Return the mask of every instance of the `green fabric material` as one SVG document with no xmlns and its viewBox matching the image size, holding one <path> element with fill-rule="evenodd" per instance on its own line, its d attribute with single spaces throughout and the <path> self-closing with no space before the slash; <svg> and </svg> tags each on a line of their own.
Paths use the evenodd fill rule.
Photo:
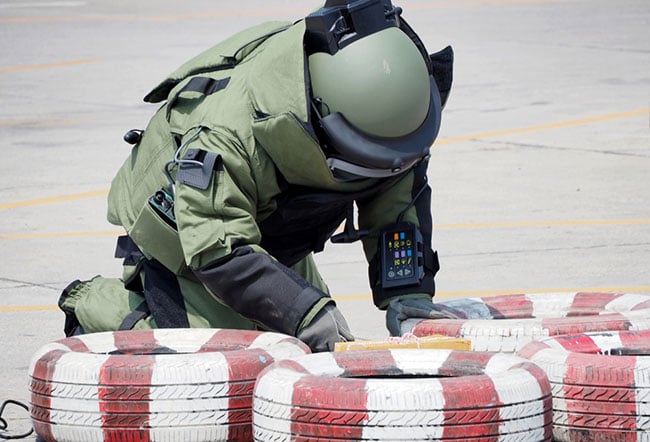
<svg viewBox="0 0 650 442">
<path fill-rule="evenodd" d="M 331 298 L 323 298 L 317 302 L 311 309 L 307 314 L 300 324 L 297 330 L 299 332 L 311 324 L 311 323 L 316 316 L 325 306 L 330 304 L 334 302 Z"/>
<path fill-rule="evenodd" d="M 414 181 L 414 172 L 412 171 L 407 174 L 394 185 L 384 191 L 379 195 L 373 198 L 357 202 L 358 210 L 358 224 L 360 229 L 364 229 L 369 231 L 369 235 L 362 241 L 365 255 L 369 261 L 377 252 L 380 232 L 385 225 L 391 224 L 396 222 L 399 215 L 411 202 L 412 198 L 411 194 Z M 410 222 L 418 226 L 420 225 L 417 216 L 416 207 L 411 207 L 405 214 L 403 221 Z"/>
<path fill-rule="evenodd" d="M 84 330 L 88 333 L 117 330 L 125 318 L 145 300 L 140 293 L 126 290 L 121 279 L 97 276 L 89 281 L 83 282 L 75 287 L 62 302 L 62 307 L 73 310 Z M 194 328 L 215 328 L 254 329 L 258 326 L 221 303 L 205 289 L 203 285 L 193 280 L 183 277 L 177 277 L 184 300 L 190 326 Z M 309 255 L 291 268 L 314 286 L 327 293 L 328 289 L 319 273 L 312 256 Z M 137 322 L 133 329 L 143 329 L 156 328 L 155 320 L 149 316 Z M 134 266 L 125 266 L 125 271 L 130 276 Z M 316 314 L 321 309 L 315 309 L 312 313 Z"/>
<path fill-rule="evenodd" d="M 432 300 L 432 294 L 422 293 L 416 293 L 410 294 L 402 295 L 390 298 L 381 303 L 378 307 L 382 310 L 386 309 L 386 308 L 392 301 L 400 299 L 425 299 Z"/>
<path fill-rule="evenodd" d="M 309 126 L 308 82 L 303 47 L 304 22 L 300 21 L 286 30 L 247 47 L 239 63 L 232 69 L 195 74 L 215 79 L 230 78 L 227 87 L 207 96 L 192 94 L 178 100 L 166 120 L 167 106 L 162 106 L 151 119 L 139 144 L 135 146 L 113 180 L 108 199 L 108 221 L 131 232 L 138 215 L 151 195 L 169 184 L 163 168 L 173 157 L 177 147 L 174 136 L 187 143 L 180 157 L 189 149 L 201 149 L 219 154 L 224 168 L 215 172 L 206 190 L 175 182 L 175 213 L 184 262 L 192 268 L 199 268 L 229 254 L 234 244 L 248 244 L 261 254 L 259 223 L 273 212 L 280 189 L 278 171 L 288 183 L 321 189 L 351 192 L 375 186 L 378 180 L 368 179 L 351 182 L 338 181 L 332 174 Z M 370 235 L 362 241 L 368 261 L 376 253 L 379 230 L 385 225 L 395 222 L 398 213 L 410 203 L 413 180 L 412 172 L 397 184 L 373 198 L 358 203 L 360 228 L 370 230 Z M 251 326 L 221 305 L 213 304 L 212 295 L 184 281 L 181 286 L 188 290 L 188 313 L 201 319 L 190 319 L 190 323 L 214 324 L 221 320 L 246 327 Z M 221 63 L 221 55 L 235 52 L 222 52 L 220 44 L 191 60 L 156 88 L 156 94 L 174 84 L 168 98 L 174 97 L 191 78 L 179 81 L 184 74 L 196 72 L 212 63 Z M 277 27 L 278 23 L 240 34 L 241 39 L 229 41 L 228 48 L 235 50 L 249 37 Z M 137 244 L 146 256 L 151 257 L 156 244 L 142 240 Z M 312 275 L 308 280 L 321 289 L 325 283 Z M 405 219 L 416 224 L 415 209 L 410 209 Z M 316 271 L 312 263 L 302 270 Z M 198 128 L 204 128 L 190 142 Z M 177 170 L 170 168 L 172 178 Z"/>
<path fill-rule="evenodd" d="M 185 262 L 194 269 L 230 254 L 232 241 L 253 245 L 259 243 L 261 235 L 257 224 L 275 208 L 275 198 L 279 194 L 278 169 L 289 183 L 330 190 L 352 192 L 375 185 L 377 181 L 372 179 L 346 182 L 336 180 L 326 163 L 323 153 L 308 129 L 308 102 L 306 94 L 305 59 L 302 44 L 305 23 L 299 23 L 257 45 L 243 61 L 231 70 L 204 74 L 214 78 L 232 78 L 226 88 L 205 98 L 194 100 L 180 100 L 170 115 L 171 125 L 165 119 L 166 107 L 161 108 L 149 124 L 140 144 L 135 147 L 113 181 L 109 195 L 109 221 L 130 231 L 137 216 L 149 196 L 168 183 L 162 168 L 172 157 L 174 149 L 170 132 L 181 134 L 183 142 L 200 127 L 207 128 L 186 147 L 213 151 L 222 157 L 224 170 L 214 174 L 211 185 L 205 190 L 176 183 L 175 211 Z M 360 214 L 360 221 L 365 219 L 363 228 L 370 228 L 371 234 L 363 242 L 369 260 L 376 249 L 377 235 L 381 226 L 395 221 L 396 212 L 407 205 L 410 197 L 409 181 L 395 189 L 388 189 L 376 198 L 363 204 L 372 209 L 370 215 Z M 146 255 L 154 246 L 139 242 L 140 247 Z M 186 79 L 171 92 L 172 97 L 190 79 Z M 211 56 L 207 53 L 195 60 L 208 60 Z M 192 71 L 189 66 L 180 71 Z M 196 62 L 193 67 L 205 64 Z"/>
<path fill-rule="evenodd" d="M 145 300 L 142 295 L 125 289 L 122 281 L 115 278 L 96 277 L 91 280 L 78 285 L 73 291 L 77 300 L 74 310 L 76 316 L 86 333 L 91 333 L 118 330 L 125 317 L 139 306 Z M 135 328 L 139 329 L 146 328 L 155 328 L 155 321 L 149 316 L 137 322 Z"/>
<path fill-rule="evenodd" d="M 152 118 L 146 128 L 141 142 L 133 147 L 130 154 L 118 171 L 111 184 L 108 197 L 108 207 L 107 218 L 110 223 L 124 227 L 129 232 L 149 197 L 163 187 L 168 185 L 168 181 L 163 171 L 165 164 L 174 156 L 175 144 L 166 121 L 164 108 L 161 108 Z"/>
<path fill-rule="evenodd" d="M 278 30 L 290 25 L 290 22 L 275 21 L 262 23 L 239 32 L 187 61 L 166 78 L 145 97 L 145 101 L 156 103 L 166 99 L 171 87 L 177 82 L 186 78 L 196 72 L 238 63 L 248 56 L 263 40 L 258 40 L 259 37 Z"/>
<path fill-rule="evenodd" d="M 256 325 L 220 302 L 214 297 L 200 283 L 179 276 L 178 281 L 184 299 L 190 325 L 190 327 L 197 328 L 219 328 L 242 329 L 255 329 Z"/>
</svg>

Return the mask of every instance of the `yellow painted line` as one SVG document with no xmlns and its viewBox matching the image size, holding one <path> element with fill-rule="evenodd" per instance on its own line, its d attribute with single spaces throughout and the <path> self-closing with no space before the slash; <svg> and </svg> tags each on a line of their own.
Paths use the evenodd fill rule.
<svg viewBox="0 0 650 442">
<path fill-rule="evenodd" d="M 280 8 L 276 9 L 250 10 L 238 10 L 226 12 L 179 14 L 158 15 L 154 16 L 120 15 L 41 16 L 35 17 L 8 17 L 0 18 L 0 23 L 30 23 L 53 22 L 82 22 L 105 21 L 122 21 L 153 20 L 157 21 L 170 20 L 184 20 L 241 17 L 246 16 L 260 17 L 277 15 L 290 16 L 303 16 L 311 12 L 311 8 Z M 455 1 L 433 2 L 423 2 L 410 4 L 407 9 L 407 15 L 409 10 L 426 10 L 442 8 L 474 7 L 527 4 L 566 3 L 575 0 L 472 0 L 468 1 L 456 0 Z"/>
<path fill-rule="evenodd" d="M 85 59 L 87 60 L 77 60 L 58 62 L 44 64 L 28 65 L 21 66 L 9 67 L 0 68 L 0 73 L 6 73 L 21 72 L 35 70 L 47 69 L 74 66 L 78 65 L 95 63 L 98 61 L 96 60 Z"/>
<path fill-rule="evenodd" d="M 494 131 L 484 132 L 475 134 L 456 137 L 451 137 L 443 138 L 435 142 L 436 145 L 442 145 L 470 141 L 478 139 L 490 138 L 539 131 L 572 127 L 606 121 L 650 114 L 650 108 L 644 108 L 631 111 L 615 113 L 566 121 L 534 126 Z"/>
<path fill-rule="evenodd" d="M 555 221 L 532 221 L 510 222 L 480 223 L 464 223 L 436 225 L 434 229 L 469 229 L 492 228 L 544 227 L 563 226 L 599 226 L 622 225 L 645 225 L 650 224 L 650 219 L 638 219 L 634 220 L 577 220 Z M 104 231 L 57 232 L 44 233 L 40 232 L 30 233 L 0 234 L 0 239 L 37 239 L 54 238 L 77 237 L 114 236 L 118 236 L 125 233 L 121 230 L 108 230 Z"/>
<path fill-rule="evenodd" d="M 20 17 L 0 18 L 0 23 L 30 23 L 53 22 L 103 22 L 138 21 L 159 21 L 182 20 L 226 18 L 245 16 L 295 15 L 303 16 L 310 12 L 309 9 L 279 9 L 277 10 L 246 10 L 218 13 L 171 14 L 167 15 L 144 16 L 128 15 L 98 15 L 62 16 L 50 17 L 46 16 L 34 17 Z"/>
<path fill-rule="evenodd" d="M 156 15 L 158 16 L 141 17 L 144 20 L 164 21 L 175 20 L 188 20 L 195 19 L 218 18 L 243 17 L 272 16 L 272 15 L 295 16 L 303 16 L 309 14 L 311 11 L 307 8 L 293 8 L 289 9 L 278 9 L 256 10 L 245 10 L 217 13 L 204 13 L 182 14 Z"/>
<path fill-rule="evenodd" d="M 576 293 L 580 292 L 609 293 L 637 293 L 650 292 L 650 286 L 615 286 L 613 287 L 592 287 L 548 288 L 508 290 L 476 290 L 454 291 L 442 291 L 436 294 L 436 298 L 485 297 L 512 294 L 530 294 L 553 293 Z"/>
<path fill-rule="evenodd" d="M 650 224 L 650 219 L 629 219 L 627 220 L 569 220 L 547 221 L 532 221 L 510 222 L 474 223 L 436 224 L 434 229 L 465 229 L 488 228 L 534 227 L 569 226 L 585 226 L 608 225 L 639 225 Z"/>
<path fill-rule="evenodd" d="M 24 17 L 10 17 L 0 18 L 0 23 L 31 23 L 54 22 L 85 22 L 108 21 L 133 21 L 138 19 L 138 16 L 132 15 L 87 15 L 83 16 L 46 16 Z"/>
<path fill-rule="evenodd" d="M 435 299 L 448 298 L 475 297 L 484 297 L 513 294 L 566 293 L 588 292 L 603 293 L 641 293 L 650 292 L 650 286 L 632 286 L 630 287 L 587 287 L 530 289 L 514 290 L 510 289 L 498 290 L 478 290 L 456 291 L 444 291 L 437 293 Z M 0 313 L 25 312 L 47 311 L 58 310 L 58 305 L 17 305 L 15 306 L 0 306 Z M 346 301 L 369 300 L 373 299 L 371 294 L 350 294 L 333 296 L 334 300 L 342 302 Z"/>
<path fill-rule="evenodd" d="M 0 127 L 13 127 L 36 128 L 46 128 L 68 126 L 78 125 L 82 123 L 83 119 L 12 119 L 0 120 Z"/>
<path fill-rule="evenodd" d="M 484 138 L 516 134 L 537 131 L 570 127 L 617 119 L 632 117 L 650 113 L 650 108 L 646 108 L 636 110 L 603 115 L 536 126 L 504 130 L 479 133 L 465 136 L 443 138 L 436 142 L 437 145 L 442 145 Z M 21 207 L 62 202 L 84 198 L 97 197 L 102 197 L 107 195 L 107 190 L 101 190 L 76 195 L 72 195 L 25 201 L 10 203 L 0 203 L 0 210 Z M 585 221 L 569 221 L 569 223 L 609 223 L 616 224 L 620 221 L 603 221 L 599 222 Z M 645 220 L 631 220 L 627 223 L 634 224 L 645 223 Z M 543 222 L 538 225 L 554 225 L 553 222 Z M 564 225 L 565 221 L 559 221 L 557 225 Z M 513 223 L 505 223 L 501 227 L 505 227 Z"/>
<path fill-rule="evenodd" d="M 650 286 L 634 286 L 622 287 L 587 287 L 555 288 L 524 289 L 516 290 L 511 289 L 495 290 L 475 290 L 453 291 L 441 291 L 436 294 L 435 299 L 440 300 L 444 298 L 480 297 L 484 297 L 513 294 L 529 294 L 552 293 L 570 293 L 585 292 L 608 293 L 639 293 L 650 292 Z M 337 301 L 348 301 L 371 300 L 372 294 L 343 294 L 332 296 Z"/>
<path fill-rule="evenodd" d="M 118 236 L 126 233 L 122 230 L 109 230 L 107 231 L 66 232 L 44 233 L 30 233 L 8 234 L 0 234 L 0 239 L 44 239 L 74 237 L 87 237 L 110 236 Z"/>
<path fill-rule="evenodd" d="M 0 306 L 0 313 L 17 312 L 25 312 L 46 311 L 57 310 L 59 306 L 55 305 L 23 305 L 21 306 Z"/>
<path fill-rule="evenodd" d="M 58 203 L 76 200 L 100 197 L 104 197 L 108 194 L 108 190 L 96 190 L 77 194 L 65 195 L 29 200 L 6 203 L 0 203 L 0 210 L 7 209 L 48 204 Z"/>
</svg>

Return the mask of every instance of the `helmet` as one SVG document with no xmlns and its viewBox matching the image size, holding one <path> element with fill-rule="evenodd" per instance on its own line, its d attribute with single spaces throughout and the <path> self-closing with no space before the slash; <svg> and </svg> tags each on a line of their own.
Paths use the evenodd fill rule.
<svg viewBox="0 0 650 442">
<path fill-rule="evenodd" d="M 431 74 L 430 61 L 422 43 L 417 36 L 400 17 L 401 9 L 394 7 L 389 0 L 329 0 L 324 7 L 306 17 L 305 47 L 307 56 L 316 131 L 324 148 L 330 167 L 359 177 L 386 177 L 404 172 L 428 155 L 429 149 L 439 131 L 441 109 L 440 96 Z"/>
</svg>

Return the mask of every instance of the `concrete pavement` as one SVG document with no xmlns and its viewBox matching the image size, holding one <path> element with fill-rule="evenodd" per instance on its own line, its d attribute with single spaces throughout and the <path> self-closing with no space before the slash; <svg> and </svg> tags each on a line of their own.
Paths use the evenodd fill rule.
<svg viewBox="0 0 650 442">
<path fill-rule="evenodd" d="M 396 2 L 432 52 L 451 43 L 456 52 L 455 83 L 432 156 L 429 176 L 434 192 L 435 243 L 443 266 L 437 279 L 439 298 L 550 291 L 585 291 L 650 292 L 650 27 L 650 3 L 645 0 L 432 0 Z M 265 20 L 297 19 L 321 3 L 317 1 L 259 0 L 236 2 L 197 0 L 29 1 L 1 0 L 0 5 L 0 221 L 0 317 L 2 344 L 0 401 L 10 398 L 27 401 L 27 369 L 32 352 L 47 342 L 62 337 L 63 315 L 54 307 L 60 292 L 72 279 L 120 275 L 120 263 L 112 257 L 118 229 L 105 222 L 105 196 L 112 177 L 130 150 L 120 138 L 127 129 L 144 126 L 156 107 L 140 101 L 147 92 L 183 61 L 240 29 Z M 330 245 L 316 257 L 338 303 L 359 337 L 384 338 L 383 313 L 373 308 L 366 278 L 366 267 L 359 245 Z M 28 423 L 18 411 L 10 423 L 15 429 Z"/>
</svg>

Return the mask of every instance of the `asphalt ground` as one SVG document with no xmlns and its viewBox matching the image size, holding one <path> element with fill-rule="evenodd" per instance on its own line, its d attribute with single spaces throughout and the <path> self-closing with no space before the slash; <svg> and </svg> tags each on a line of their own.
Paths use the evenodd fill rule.
<svg viewBox="0 0 650 442">
<path fill-rule="evenodd" d="M 434 193 L 435 245 L 443 266 L 437 278 L 438 299 L 499 294 L 587 291 L 650 292 L 650 3 L 646 0 L 437 0 L 396 2 L 432 52 L 451 43 L 456 53 L 455 82 L 431 160 L 429 177 Z M 317 1 L 249 0 L 244 2 L 159 0 L 111 1 L 0 0 L 0 325 L 2 332 L 0 399 L 28 400 L 27 375 L 30 356 L 43 344 L 62 337 L 63 315 L 55 306 L 61 289 L 74 279 L 87 279 L 95 275 L 120 276 L 120 262 L 112 257 L 119 229 L 105 222 L 107 189 L 114 174 L 130 151 L 121 138 L 126 129 L 143 127 L 157 107 L 142 102 L 141 97 L 182 62 L 238 30 L 262 21 L 299 18 L 321 3 Z M 385 338 L 383 314 L 372 306 L 365 263 L 359 245 L 330 245 L 316 258 L 337 302 L 357 335 L 366 338 Z M 20 410 L 6 410 L 12 430 L 29 424 Z"/>
</svg>

